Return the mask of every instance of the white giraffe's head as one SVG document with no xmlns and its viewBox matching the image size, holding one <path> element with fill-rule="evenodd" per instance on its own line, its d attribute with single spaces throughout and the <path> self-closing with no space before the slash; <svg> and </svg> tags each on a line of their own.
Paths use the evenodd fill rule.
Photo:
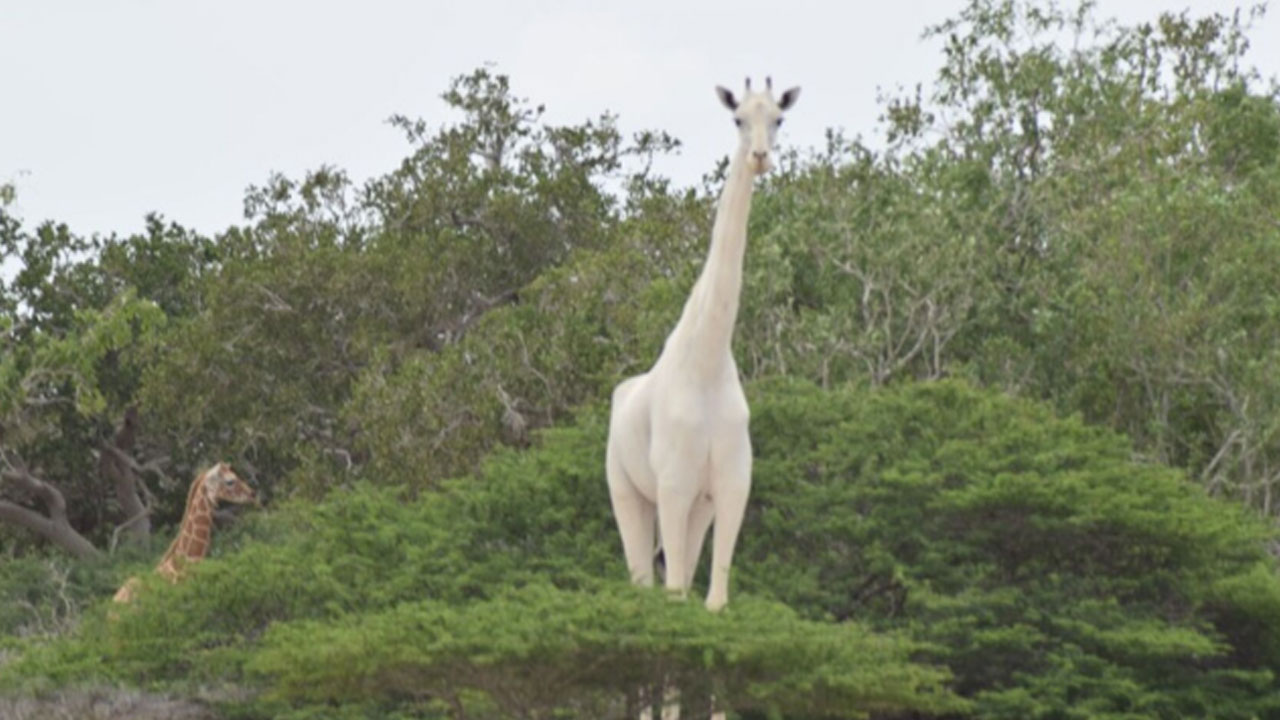
<svg viewBox="0 0 1280 720">
<path fill-rule="evenodd" d="M 724 87 L 717 86 L 716 91 L 722 103 L 733 112 L 734 121 L 739 130 L 741 143 L 747 146 L 747 160 L 755 174 L 762 175 L 772 167 L 771 152 L 775 143 L 777 130 L 783 121 L 782 113 L 793 106 L 800 92 L 799 86 L 785 90 L 776 101 L 773 96 L 771 78 L 767 77 L 765 91 L 756 93 L 751 90 L 750 78 L 746 78 L 744 94 L 740 99 Z"/>
</svg>

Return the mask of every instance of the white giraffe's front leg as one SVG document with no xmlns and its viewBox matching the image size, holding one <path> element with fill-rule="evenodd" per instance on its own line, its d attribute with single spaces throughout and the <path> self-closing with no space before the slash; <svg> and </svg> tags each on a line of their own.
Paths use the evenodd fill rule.
<svg viewBox="0 0 1280 720">
<path fill-rule="evenodd" d="M 710 442 L 703 429 L 696 423 L 683 423 L 675 419 L 679 413 L 655 417 L 653 438 L 650 452 L 651 464 L 655 470 L 657 517 L 666 566 L 665 586 L 668 590 L 683 596 L 689 587 L 688 550 L 690 516 L 696 501 L 703 492 L 708 468 Z"/>
<path fill-rule="evenodd" d="M 714 518 L 714 505 L 707 495 L 701 494 L 695 499 L 688 523 L 688 533 L 686 547 L 685 587 L 691 587 L 707 532 Z"/>
<path fill-rule="evenodd" d="M 665 586 L 668 590 L 683 597 L 689 586 L 688 553 L 689 518 L 698 493 L 695 484 L 698 479 L 698 472 L 685 467 L 668 469 L 665 475 L 660 475 L 658 479 L 658 493 L 657 511 L 659 530 L 661 534 L 666 567 Z"/>
<path fill-rule="evenodd" d="M 710 586 L 705 606 L 713 612 L 721 609 L 728 603 L 728 596 L 730 569 L 738 536 L 745 514 L 751 483 L 752 454 L 750 440 L 744 427 L 739 437 L 720 450 L 713 459 L 712 474 L 710 481 L 712 498 L 715 510 Z"/>
</svg>

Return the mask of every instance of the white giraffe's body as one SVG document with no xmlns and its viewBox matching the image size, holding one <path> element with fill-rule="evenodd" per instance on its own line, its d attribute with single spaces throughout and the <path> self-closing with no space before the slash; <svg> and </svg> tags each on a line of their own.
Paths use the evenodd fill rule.
<svg viewBox="0 0 1280 720">
<path fill-rule="evenodd" d="M 769 156 L 782 112 L 794 102 L 798 89 L 787 90 L 776 103 L 770 92 L 752 93 L 749 88 L 740 103 L 724 88 L 716 88 L 723 103 L 733 111 L 740 137 L 717 208 L 707 262 L 655 364 L 647 373 L 624 380 L 613 390 L 606 467 L 610 495 L 632 581 L 652 585 L 656 518 L 666 562 L 665 587 L 683 595 L 690 586 L 706 532 L 714 521 L 711 576 L 706 606 L 715 612 L 727 604 L 730 566 L 750 490 L 752 454 L 748 430 L 749 410 L 730 348 L 739 303 L 747 225 L 754 177 L 770 169 Z"/>
</svg>

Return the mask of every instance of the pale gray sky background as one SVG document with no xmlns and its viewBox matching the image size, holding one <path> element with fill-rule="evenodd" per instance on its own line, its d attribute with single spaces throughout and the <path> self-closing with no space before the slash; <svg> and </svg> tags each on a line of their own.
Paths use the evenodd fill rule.
<svg viewBox="0 0 1280 720">
<path fill-rule="evenodd" d="M 895 2 L 728 1 L 470 0 L 451 2 L 292 0 L 0 0 L 0 180 L 18 184 L 17 211 L 29 227 L 49 218 L 68 223 L 77 234 L 137 232 L 150 210 L 208 234 L 240 221 L 242 192 L 277 170 L 293 177 L 325 163 L 346 169 L 357 182 L 393 168 L 408 149 L 399 132 L 384 122 L 393 112 L 423 118 L 434 127 L 450 119 L 439 96 L 451 78 L 486 63 L 511 76 L 515 93 L 545 104 L 553 122 L 576 122 L 606 110 L 618 113 L 624 130 L 663 128 L 687 143 L 682 153 L 657 168 L 681 182 L 693 183 L 730 149 L 734 137 L 711 90 L 715 83 L 738 87 L 744 75 L 773 75 L 776 85 L 800 84 L 804 91 L 780 138 L 784 144 L 818 147 L 828 126 L 870 138 L 876 134 L 877 90 L 930 82 L 942 60 L 936 46 L 919 40 L 923 27 L 955 14 L 964 0 L 899 0 Z M 1236 5 L 1224 0 L 1100 0 L 1100 14 L 1128 21 L 1154 18 L 1160 10 L 1229 11 Z M 1280 73 L 1280 8 L 1257 24 L 1251 60 L 1268 76 Z"/>
</svg>

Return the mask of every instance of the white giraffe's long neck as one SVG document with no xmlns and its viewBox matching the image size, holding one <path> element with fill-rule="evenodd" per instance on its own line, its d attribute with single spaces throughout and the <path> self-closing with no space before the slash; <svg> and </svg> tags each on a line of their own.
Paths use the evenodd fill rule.
<svg viewBox="0 0 1280 720">
<path fill-rule="evenodd" d="M 744 141 L 731 160 L 727 178 L 718 203 L 707 260 L 668 343 L 668 349 L 678 350 L 689 366 L 716 369 L 729 354 L 740 298 L 747 229 L 754 176 L 747 161 L 748 146 Z"/>
</svg>

